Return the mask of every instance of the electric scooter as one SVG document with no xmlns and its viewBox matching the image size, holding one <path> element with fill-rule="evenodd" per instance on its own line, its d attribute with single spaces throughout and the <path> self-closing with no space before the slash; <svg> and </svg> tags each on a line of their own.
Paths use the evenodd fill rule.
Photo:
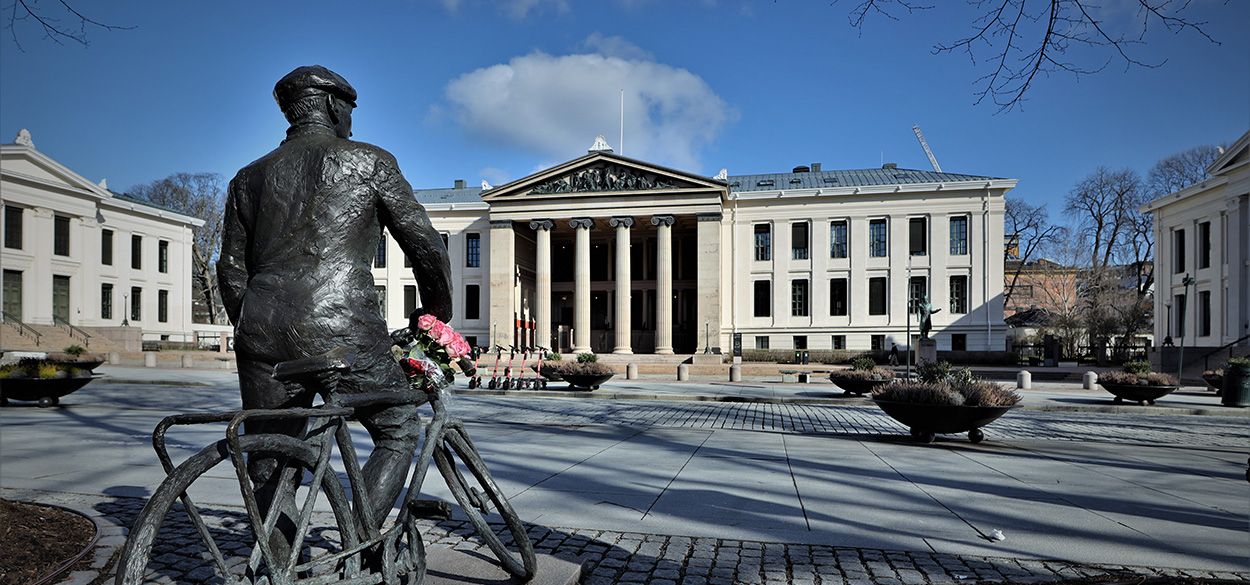
<svg viewBox="0 0 1250 585">
<path fill-rule="evenodd" d="M 496 357 L 494 365 L 492 369 L 492 376 L 489 382 L 488 386 L 490 389 L 494 389 L 498 388 L 500 383 L 499 368 L 499 364 L 503 348 L 497 344 L 495 347 L 496 353 Z"/>
<path fill-rule="evenodd" d="M 480 387 L 482 384 L 481 373 L 478 369 L 481 353 L 489 348 L 483 347 L 474 347 L 472 352 L 474 363 L 474 375 L 469 378 L 469 388 L 474 389 Z"/>
</svg>

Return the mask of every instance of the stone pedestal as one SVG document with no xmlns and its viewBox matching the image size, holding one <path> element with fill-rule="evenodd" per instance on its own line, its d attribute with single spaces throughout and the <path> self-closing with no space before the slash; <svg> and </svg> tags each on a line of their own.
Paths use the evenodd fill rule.
<svg viewBox="0 0 1250 585">
<path fill-rule="evenodd" d="M 928 362 L 937 363 L 937 342 L 933 339 L 920 339 L 917 341 L 916 358 L 916 364 L 919 365 Z"/>
</svg>

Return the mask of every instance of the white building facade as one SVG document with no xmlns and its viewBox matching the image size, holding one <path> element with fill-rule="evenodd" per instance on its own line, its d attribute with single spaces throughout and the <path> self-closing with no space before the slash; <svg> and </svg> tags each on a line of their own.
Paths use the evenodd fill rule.
<svg viewBox="0 0 1250 585">
<path fill-rule="evenodd" d="M 1003 350 L 1003 195 L 1015 186 L 1016 180 L 884 167 L 880 169 L 824 171 L 817 164 L 780 174 L 704 177 L 597 150 L 585 156 L 499 187 L 420 190 L 415 194 L 447 241 L 456 289 L 452 325 L 477 345 L 538 345 L 563 351 L 629 354 L 729 353 L 733 348 L 887 350 L 919 332 L 907 299 L 928 297 L 934 309 L 932 334 L 941 350 Z M 374 268 L 389 324 L 397 328 L 420 302 L 410 268 L 405 268 L 399 247 L 387 239 L 385 267 Z"/>
<path fill-rule="evenodd" d="M 67 324 L 83 328 L 128 326 L 142 329 L 144 340 L 189 340 L 193 330 L 191 278 L 193 229 L 203 224 L 202 220 L 109 191 L 103 184 L 93 183 L 35 148 L 29 134 L 23 129 L 15 143 L 0 145 L 0 199 L 3 216 L 0 238 L 4 320 L 39 325 Z"/>
<path fill-rule="evenodd" d="M 1224 345 L 1250 346 L 1250 277 L 1250 132 L 1246 132 L 1207 169 L 1210 178 L 1200 183 L 1157 199 L 1141 207 L 1140 212 L 1152 214 L 1156 248 L 1155 268 L 1154 337 L 1159 340 L 1170 338 L 1178 345 L 1185 339 L 1187 364 Z"/>
</svg>

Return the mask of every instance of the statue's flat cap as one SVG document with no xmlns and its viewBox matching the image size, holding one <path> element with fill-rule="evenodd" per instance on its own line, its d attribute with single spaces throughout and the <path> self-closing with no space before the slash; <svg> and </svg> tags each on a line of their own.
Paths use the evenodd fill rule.
<svg viewBox="0 0 1250 585">
<path fill-rule="evenodd" d="M 356 102 L 357 94 L 353 87 L 340 75 L 320 65 L 298 67 L 276 83 L 274 90 L 274 98 L 280 105 L 293 102 L 301 98 L 320 93 L 329 93 L 352 102 Z"/>
</svg>

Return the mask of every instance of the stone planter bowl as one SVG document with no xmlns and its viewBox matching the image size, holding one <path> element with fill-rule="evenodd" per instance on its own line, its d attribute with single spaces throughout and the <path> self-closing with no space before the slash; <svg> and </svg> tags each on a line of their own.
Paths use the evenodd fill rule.
<svg viewBox="0 0 1250 585">
<path fill-rule="evenodd" d="M 948 405 L 887 401 L 874 399 L 874 403 L 892 418 L 909 427 L 911 435 L 922 442 L 929 443 L 935 440 L 935 434 L 968 433 L 969 440 L 974 443 L 983 441 L 984 435 L 980 428 L 987 425 L 1001 417 L 1005 413 L 1019 405 L 1003 406 L 980 406 Z"/>
<path fill-rule="evenodd" d="M 1107 391 L 1115 396 L 1114 403 L 1120 404 L 1126 401 L 1133 402 L 1143 406 L 1154 404 L 1156 399 L 1163 397 L 1179 389 L 1179 385 L 1165 386 L 1157 386 L 1130 384 L 1116 384 L 1099 382 L 1099 384 Z"/>
</svg>

